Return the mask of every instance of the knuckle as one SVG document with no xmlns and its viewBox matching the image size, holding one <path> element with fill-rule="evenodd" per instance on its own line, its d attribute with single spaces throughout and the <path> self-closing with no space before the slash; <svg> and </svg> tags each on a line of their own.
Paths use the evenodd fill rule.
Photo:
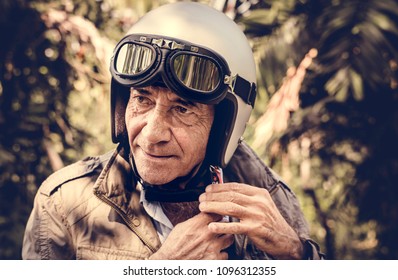
<svg viewBox="0 0 398 280">
<path fill-rule="evenodd" d="M 256 197 L 261 200 L 267 200 L 267 201 L 271 199 L 272 199 L 268 190 L 263 188 L 258 188 L 258 190 L 255 196 Z"/>
<path fill-rule="evenodd" d="M 258 193 L 262 196 L 269 196 L 269 193 L 267 189 L 263 188 L 258 188 Z"/>
<path fill-rule="evenodd" d="M 239 215 L 242 211 L 238 205 L 231 203 L 230 203 L 228 207 L 227 206 L 226 210 L 228 214 L 228 215 L 235 216 L 239 216 Z"/>
<path fill-rule="evenodd" d="M 237 193 L 235 192 L 228 192 L 227 196 L 227 200 L 230 202 L 236 202 L 237 200 Z"/>
<path fill-rule="evenodd" d="M 233 183 L 231 187 L 231 190 L 235 192 L 240 192 L 241 188 L 242 188 L 242 184 L 237 183 Z"/>
</svg>

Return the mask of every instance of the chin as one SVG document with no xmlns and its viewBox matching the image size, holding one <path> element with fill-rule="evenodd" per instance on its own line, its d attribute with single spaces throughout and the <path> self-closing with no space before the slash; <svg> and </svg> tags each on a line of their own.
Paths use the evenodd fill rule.
<svg viewBox="0 0 398 280">
<path fill-rule="evenodd" d="M 151 185 L 156 185 L 154 186 L 159 185 L 159 186 L 162 185 L 166 184 L 172 181 L 170 180 L 171 181 L 163 180 L 147 180 L 143 178 L 143 180 L 147 183 Z"/>
<path fill-rule="evenodd" d="M 166 176 L 162 176 L 159 174 L 150 174 L 149 176 L 144 173 L 142 176 L 140 172 L 140 174 L 141 178 L 146 182 L 152 185 L 163 185 L 168 183 L 174 180 L 177 177 Z"/>
</svg>

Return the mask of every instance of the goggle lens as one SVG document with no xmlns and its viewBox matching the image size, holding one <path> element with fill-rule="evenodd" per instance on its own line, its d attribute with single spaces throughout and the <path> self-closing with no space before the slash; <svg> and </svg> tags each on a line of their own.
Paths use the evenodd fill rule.
<svg viewBox="0 0 398 280">
<path fill-rule="evenodd" d="M 180 82 L 189 88 L 200 91 L 204 93 L 212 93 L 218 86 L 220 82 L 220 71 L 216 64 L 212 60 L 205 57 L 187 54 L 179 54 L 173 58 L 172 63 L 174 73 Z"/>
<path fill-rule="evenodd" d="M 121 47 L 119 52 L 117 56 L 116 65 L 116 71 L 123 75 L 135 75 L 139 74 L 148 70 L 153 63 L 155 54 L 151 48 L 142 45 L 127 43 Z"/>
</svg>

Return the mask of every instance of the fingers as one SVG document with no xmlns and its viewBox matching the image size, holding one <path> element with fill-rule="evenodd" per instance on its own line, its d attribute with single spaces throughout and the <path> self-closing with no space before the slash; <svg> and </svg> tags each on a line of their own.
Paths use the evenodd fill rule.
<svg viewBox="0 0 398 280">
<path fill-rule="evenodd" d="M 230 202 L 222 202 L 204 201 L 206 202 L 201 202 L 199 206 L 200 211 L 206 213 L 216 213 L 223 216 L 230 216 L 239 218 L 243 218 L 248 216 L 250 214 L 247 208 L 238 204 Z"/>
<path fill-rule="evenodd" d="M 245 206 L 251 203 L 251 196 L 243 193 L 249 193 L 237 184 L 214 184 L 216 185 L 211 185 L 206 188 L 206 192 L 200 195 L 199 200 L 200 203 L 199 206 L 200 211 L 207 213 L 216 213 L 220 215 L 234 216 L 235 217 L 243 215 L 245 211 L 244 206 Z"/>
<path fill-rule="evenodd" d="M 175 225 L 177 226 L 183 224 L 189 224 L 185 226 L 187 226 L 191 228 L 195 227 L 195 226 L 200 228 L 204 226 L 202 225 L 207 225 L 212 222 L 216 222 L 221 220 L 222 218 L 222 216 L 214 213 L 207 213 L 203 212 L 198 214 L 192 218 L 182 223 Z"/>
<path fill-rule="evenodd" d="M 208 225 L 209 230 L 214 233 L 221 234 L 233 235 L 234 234 L 247 234 L 251 231 L 250 230 L 244 223 L 237 222 L 223 223 L 217 222 L 213 222 Z"/>
<path fill-rule="evenodd" d="M 200 195 L 199 200 L 200 203 L 199 208 L 202 212 L 211 213 L 216 213 L 220 215 L 226 215 L 238 218 L 247 218 L 249 214 L 261 210 L 260 212 L 264 211 L 268 208 L 274 208 L 274 203 L 268 191 L 263 188 L 254 187 L 249 185 L 236 183 L 226 183 L 224 184 L 217 184 L 209 185 L 204 193 Z"/>
<path fill-rule="evenodd" d="M 199 202 L 208 201 L 220 201 L 227 202 L 227 201 L 242 205 L 250 204 L 254 201 L 263 200 L 272 200 L 271 196 L 267 190 L 263 188 L 254 187 L 249 185 L 236 183 L 227 183 L 225 184 L 214 184 L 207 186 L 206 190 L 199 198 Z"/>
<path fill-rule="evenodd" d="M 232 202 L 238 204 L 242 204 L 246 202 L 251 199 L 251 196 L 249 196 L 236 192 L 233 191 L 229 189 L 227 190 L 222 192 L 218 191 L 214 192 L 210 191 L 207 190 L 205 193 L 201 194 L 199 198 L 199 202 L 212 201 Z"/>
<path fill-rule="evenodd" d="M 230 216 L 242 219 L 243 218 L 248 217 L 251 207 L 261 202 L 263 205 L 267 200 L 269 196 L 266 190 L 244 184 L 232 183 L 228 183 L 226 184 L 218 184 L 210 185 L 206 188 L 206 192 L 199 197 L 199 208 L 202 212 L 209 213 L 217 213 L 215 214 Z"/>
<path fill-rule="evenodd" d="M 221 193 L 230 192 L 237 193 L 248 196 L 255 196 L 259 194 L 259 193 L 263 193 L 267 192 L 268 193 L 266 189 L 251 186 L 246 184 L 236 183 L 226 183 L 222 184 L 212 184 L 208 186 L 207 186 L 205 194 L 212 193 Z"/>
<path fill-rule="evenodd" d="M 177 224 L 173 229 L 154 257 L 161 257 L 165 259 L 228 259 L 228 255 L 224 250 L 233 244 L 234 240 L 233 235 L 221 234 L 213 232 L 208 228 L 209 223 L 214 223 L 220 220 L 222 216 L 204 213 L 199 213 L 199 214 L 191 218 L 184 222 Z"/>
</svg>

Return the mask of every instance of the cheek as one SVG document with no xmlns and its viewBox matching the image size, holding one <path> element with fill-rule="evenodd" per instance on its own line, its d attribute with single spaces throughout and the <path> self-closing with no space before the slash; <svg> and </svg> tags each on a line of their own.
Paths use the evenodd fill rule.
<svg viewBox="0 0 398 280">
<path fill-rule="evenodd" d="M 125 121 L 129 142 L 132 143 L 132 142 L 140 131 L 140 117 L 135 111 L 133 107 L 132 109 L 130 105 L 126 108 Z"/>
<path fill-rule="evenodd" d="M 186 159 L 194 161 L 203 160 L 205 156 L 210 131 L 210 127 L 203 125 L 193 127 L 180 129 L 174 129 L 173 133 L 179 145 L 183 151 L 186 157 Z"/>
</svg>

